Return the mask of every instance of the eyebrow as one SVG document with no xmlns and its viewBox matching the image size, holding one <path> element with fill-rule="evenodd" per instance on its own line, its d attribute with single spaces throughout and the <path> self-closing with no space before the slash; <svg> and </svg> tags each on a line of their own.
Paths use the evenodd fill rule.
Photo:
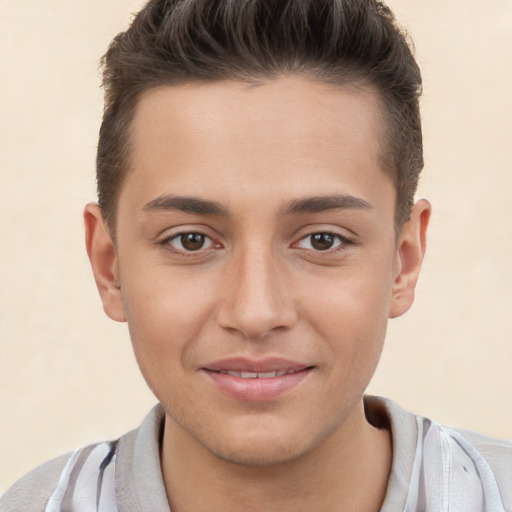
<svg viewBox="0 0 512 512">
<path fill-rule="evenodd" d="M 341 194 L 343 195 L 333 195 L 308 197 L 291 201 L 283 210 L 284 216 L 291 215 L 314 213 L 318 213 L 329 210 L 362 209 L 373 210 L 372 206 L 364 200 L 354 196 Z M 221 204 L 215 201 L 207 200 L 189 196 L 164 195 L 152 200 L 143 207 L 143 212 L 162 211 L 170 210 L 193 214 L 229 217 L 229 211 Z"/>
<path fill-rule="evenodd" d="M 330 210 L 361 209 L 373 210 L 373 207 L 369 203 L 362 199 L 354 196 L 341 194 L 343 195 L 333 195 L 309 197 L 292 201 L 288 205 L 284 211 L 285 215 L 303 214 L 312 213 L 318 213 Z"/>
<path fill-rule="evenodd" d="M 188 196 L 183 196 L 165 195 L 152 200 L 143 207 L 144 212 L 174 210 L 186 213 L 227 217 L 228 213 L 227 209 L 217 202 Z"/>
</svg>

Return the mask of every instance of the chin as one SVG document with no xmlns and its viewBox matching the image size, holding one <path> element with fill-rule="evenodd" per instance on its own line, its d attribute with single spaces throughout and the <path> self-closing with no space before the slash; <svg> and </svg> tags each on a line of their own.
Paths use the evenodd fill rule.
<svg viewBox="0 0 512 512">
<path fill-rule="evenodd" d="M 222 460 L 229 463 L 241 466 L 256 467 L 261 467 L 274 466 L 291 462 L 299 458 L 310 450 L 307 447 L 294 443 L 289 438 L 286 443 L 275 439 L 269 439 L 268 436 L 262 440 L 247 439 L 243 440 L 239 439 L 234 442 L 218 443 L 214 446 L 205 446 L 213 455 Z"/>
<path fill-rule="evenodd" d="M 229 463 L 244 466 L 257 467 L 274 466 L 289 463 L 299 459 L 315 449 L 320 445 L 332 434 L 333 428 L 328 429 L 316 428 L 310 423 L 311 429 L 305 428 L 305 422 L 301 421 L 290 422 L 266 417 L 267 421 L 257 421 L 254 417 L 249 423 L 245 421 L 234 424 L 215 425 L 208 433 L 195 431 L 195 439 L 214 456 Z"/>
</svg>

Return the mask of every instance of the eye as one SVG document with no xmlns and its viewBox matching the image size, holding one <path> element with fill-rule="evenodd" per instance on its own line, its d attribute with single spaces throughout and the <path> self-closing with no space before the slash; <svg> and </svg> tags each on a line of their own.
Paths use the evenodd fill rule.
<svg viewBox="0 0 512 512">
<path fill-rule="evenodd" d="M 337 248 L 343 244 L 351 243 L 351 241 L 340 235 L 327 232 L 320 232 L 307 235 L 299 241 L 298 246 L 303 249 L 308 249 L 316 251 L 325 251 Z"/>
<path fill-rule="evenodd" d="M 194 252 L 212 248 L 214 244 L 213 240 L 205 234 L 197 232 L 188 232 L 175 235 L 163 241 L 161 245 L 169 245 L 174 249 L 181 252 Z"/>
</svg>

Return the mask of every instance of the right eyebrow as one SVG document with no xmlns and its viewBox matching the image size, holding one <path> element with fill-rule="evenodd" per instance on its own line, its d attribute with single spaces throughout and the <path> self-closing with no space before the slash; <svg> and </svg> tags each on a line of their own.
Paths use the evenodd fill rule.
<svg viewBox="0 0 512 512">
<path fill-rule="evenodd" d="M 146 204 L 142 209 L 145 212 L 174 210 L 192 214 L 218 216 L 225 217 L 229 216 L 228 210 L 218 202 L 198 198 L 190 196 L 163 195 L 153 200 Z"/>
</svg>

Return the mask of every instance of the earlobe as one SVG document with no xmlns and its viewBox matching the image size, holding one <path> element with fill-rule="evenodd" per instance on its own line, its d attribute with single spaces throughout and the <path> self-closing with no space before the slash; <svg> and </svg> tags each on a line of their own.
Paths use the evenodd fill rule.
<svg viewBox="0 0 512 512">
<path fill-rule="evenodd" d="M 86 247 L 96 283 L 102 300 L 105 313 L 115 321 L 124 322 L 126 319 L 119 282 L 118 265 L 115 247 L 110 234 L 105 224 L 98 204 L 92 203 L 85 206 L 84 217 L 86 240 Z"/>
<path fill-rule="evenodd" d="M 413 206 L 410 218 L 404 225 L 400 234 L 397 250 L 397 269 L 393 285 L 391 306 L 389 313 L 389 318 L 394 318 L 402 315 L 410 308 L 414 300 L 414 292 L 421 268 L 426 248 L 426 234 L 431 212 L 431 206 L 429 202 L 425 200 L 420 200 Z"/>
</svg>

